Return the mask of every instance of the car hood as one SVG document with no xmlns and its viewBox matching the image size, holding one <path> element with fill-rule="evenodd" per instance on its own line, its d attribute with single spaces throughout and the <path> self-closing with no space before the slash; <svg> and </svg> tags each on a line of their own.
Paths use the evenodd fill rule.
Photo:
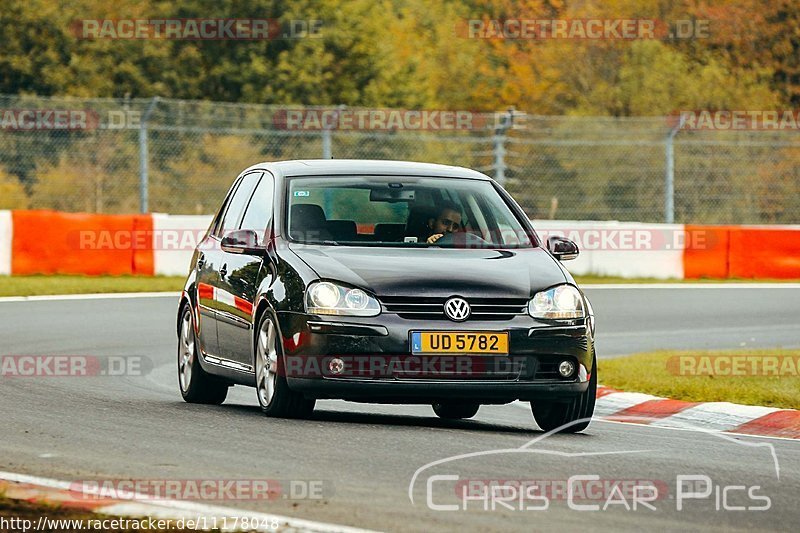
<svg viewBox="0 0 800 533">
<path fill-rule="evenodd" d="M 344 282 L 370 291 L 379 296 L 433 296 L 444 297 L 455 295 L 479 297 L 530 298 L 536 291 L 567 281 L 555 259 L 541 248 L 509 250 L 475 250 L 434 248 L 388 248 L 306 245 L 293 243 L 288 247 L 318 274 L 320 278 Z"/>
</svg>

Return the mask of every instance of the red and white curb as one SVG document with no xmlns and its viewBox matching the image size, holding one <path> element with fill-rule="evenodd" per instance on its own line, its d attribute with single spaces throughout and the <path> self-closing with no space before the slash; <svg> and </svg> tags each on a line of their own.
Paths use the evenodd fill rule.
<svg viewBox="0 0 800 533">
<path fill-rule="evenodd" d="M 606 387 L 598 386 L 595 417 L 605 420 L 642 424 L 651 426 L 687 429 L 694 428 L 731 433 L 796 439 L 800 439 L 800 410 L 741 405 L 727 402 L 690 402 L 663 398 L 641 393 L 622 392 Z"/>
<path fill-rule="evenodd" d="M 368 530 L 266 513 L 178 500 L 152 500 L 149 496 L 133 494 L 131 499 L 103 498 L 101 494 L 82 495 L 71 482 L 0 471 L 0 494 L 11 499 L 38 502 L 111 516 L 127 518 L 150 518 L 175 521 L 204 519 L 203 523 L 215 526 L 222 531 L 235 531 L 241 529 L 234 526 L 246 517 L 250 525 L 256 524 L 262 527 L 247 527 L 247 531 L 268 531 L 272 533 L 285 530 L 304 532 L 335 533 L 372 533 Z M 230 525 L 227 529 L 221 528 L 222 524 Z"/>
</svg>

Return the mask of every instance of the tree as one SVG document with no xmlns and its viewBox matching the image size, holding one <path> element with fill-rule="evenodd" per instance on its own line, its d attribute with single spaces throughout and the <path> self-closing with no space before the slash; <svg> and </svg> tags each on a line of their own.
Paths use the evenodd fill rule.
<svg viewBox="0 0 800 533">
<path fill-rule="evenodd" d="M 28 196 L 23 186 L 17 177 L 9 174 L 0 166 L 0 209 L 27 209 L 30 203 Z"/>
<path fill-rule="evenodd" d="M 151 168 L 150 177 L 151 209 L 158 212 L 199 214 L 215 213 L 234 180 L 243 169 L 268 158 L 263 154 L 263 148 L 244 135 L 218 135 L 206 134 L 201 137 L 190 134 L 181 140 L 173 139 L 173 150 L 179 152 L 179 156 L 165 158 Z M 178 150 L 174 145 L 179 142 L 184 145 Z M 187 198 L 193 199 L 195 203 L 187 202 Z"/>
<path fill-rule="evenodd" d="M 77 211 L 102 213 L 115 212 L 129 213 L 138 211 L 138 189 L 135 170 L 130 166 L 136 159 L 135 145 L 131 143 L 124 143 L 112 138 L 110 133 L 106 131 L 104 135 L 92 136 L 75 143 L 69 151 L 63 153 L 55 164 L 46 163 L 36 171 L 31 196 L 31 204 L 39 208 L 47 208 L 65 211 Z"/>
<path fill-rule="evenodd" d="M 737 71 L 765 71 L 771 74 L 770 87 L 779 94 L 784 106 L 800 106 L 800 35 L 797 30 L 800 25 L 800 4 L 793 0 L 737 0 L 733 2 L 725 0 L 708 0 L 703 2 L 695 1 L 689 3 L 688 13 L 692 18 L 710 21 L 710 36 L 701 40 L 679 43 L 684 48 L 691 48 L 700 53 L 710 51 L 721 56 Z"/>
</svg>

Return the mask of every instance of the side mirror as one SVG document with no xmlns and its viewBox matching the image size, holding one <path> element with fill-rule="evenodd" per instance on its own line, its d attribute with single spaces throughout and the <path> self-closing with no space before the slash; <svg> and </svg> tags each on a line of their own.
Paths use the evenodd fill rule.
<svg viewBox="0 0 800 533">
<path fill-rule="evenodd" d="M 563 237 L 555 236 L 550 236 L 547 240 L 547 247 L 554 257 L 560 261 L 564 261 L 574 259 L 579 256 L 579 250 L 576 243 Z"/>
<path fill-rule="evenodd" d="M 240 254 L 262 255 L 266 250 L 259 246 L 257 233 L 252 230 L 236 230 L 226 233 L 223 237 L 221 243 L 221 249 L 226 252 Z"/>
</svg>

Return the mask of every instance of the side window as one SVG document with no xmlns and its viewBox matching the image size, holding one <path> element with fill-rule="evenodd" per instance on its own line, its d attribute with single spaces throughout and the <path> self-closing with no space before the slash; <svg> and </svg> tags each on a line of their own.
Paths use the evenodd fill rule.
<svg viewBox="0 0 800 533">
<path fill-rule="evenodd" d="M 252 230 L 257 232 L 260 242 L 263 238 L 263 234 L 272 215 L 273 207 L 273 180 L 270 174 L 265 173 L 258 184 L 247 207 L 240 226 L 240 229 Z"/>
<path fill-rule="evenodd" d="M 238 228 L 240 219 L 243 211 L 248 202 L 257 183 L 262 173 L 256 172 L 244 176 L 229 203 L 225 214 L 220 224 L 215 232 L 216 235 L 221 236 L 228 232 Z"/>
<path fill-rule="evenodd" d="M 213 235 L 219 237 L 221 222 L 231 198 L 235 192 L 241 180 L 236 180 L 226 196 L 218 212 L 215 216 L 209 228 L 208 235 Z"/>
</svg>

